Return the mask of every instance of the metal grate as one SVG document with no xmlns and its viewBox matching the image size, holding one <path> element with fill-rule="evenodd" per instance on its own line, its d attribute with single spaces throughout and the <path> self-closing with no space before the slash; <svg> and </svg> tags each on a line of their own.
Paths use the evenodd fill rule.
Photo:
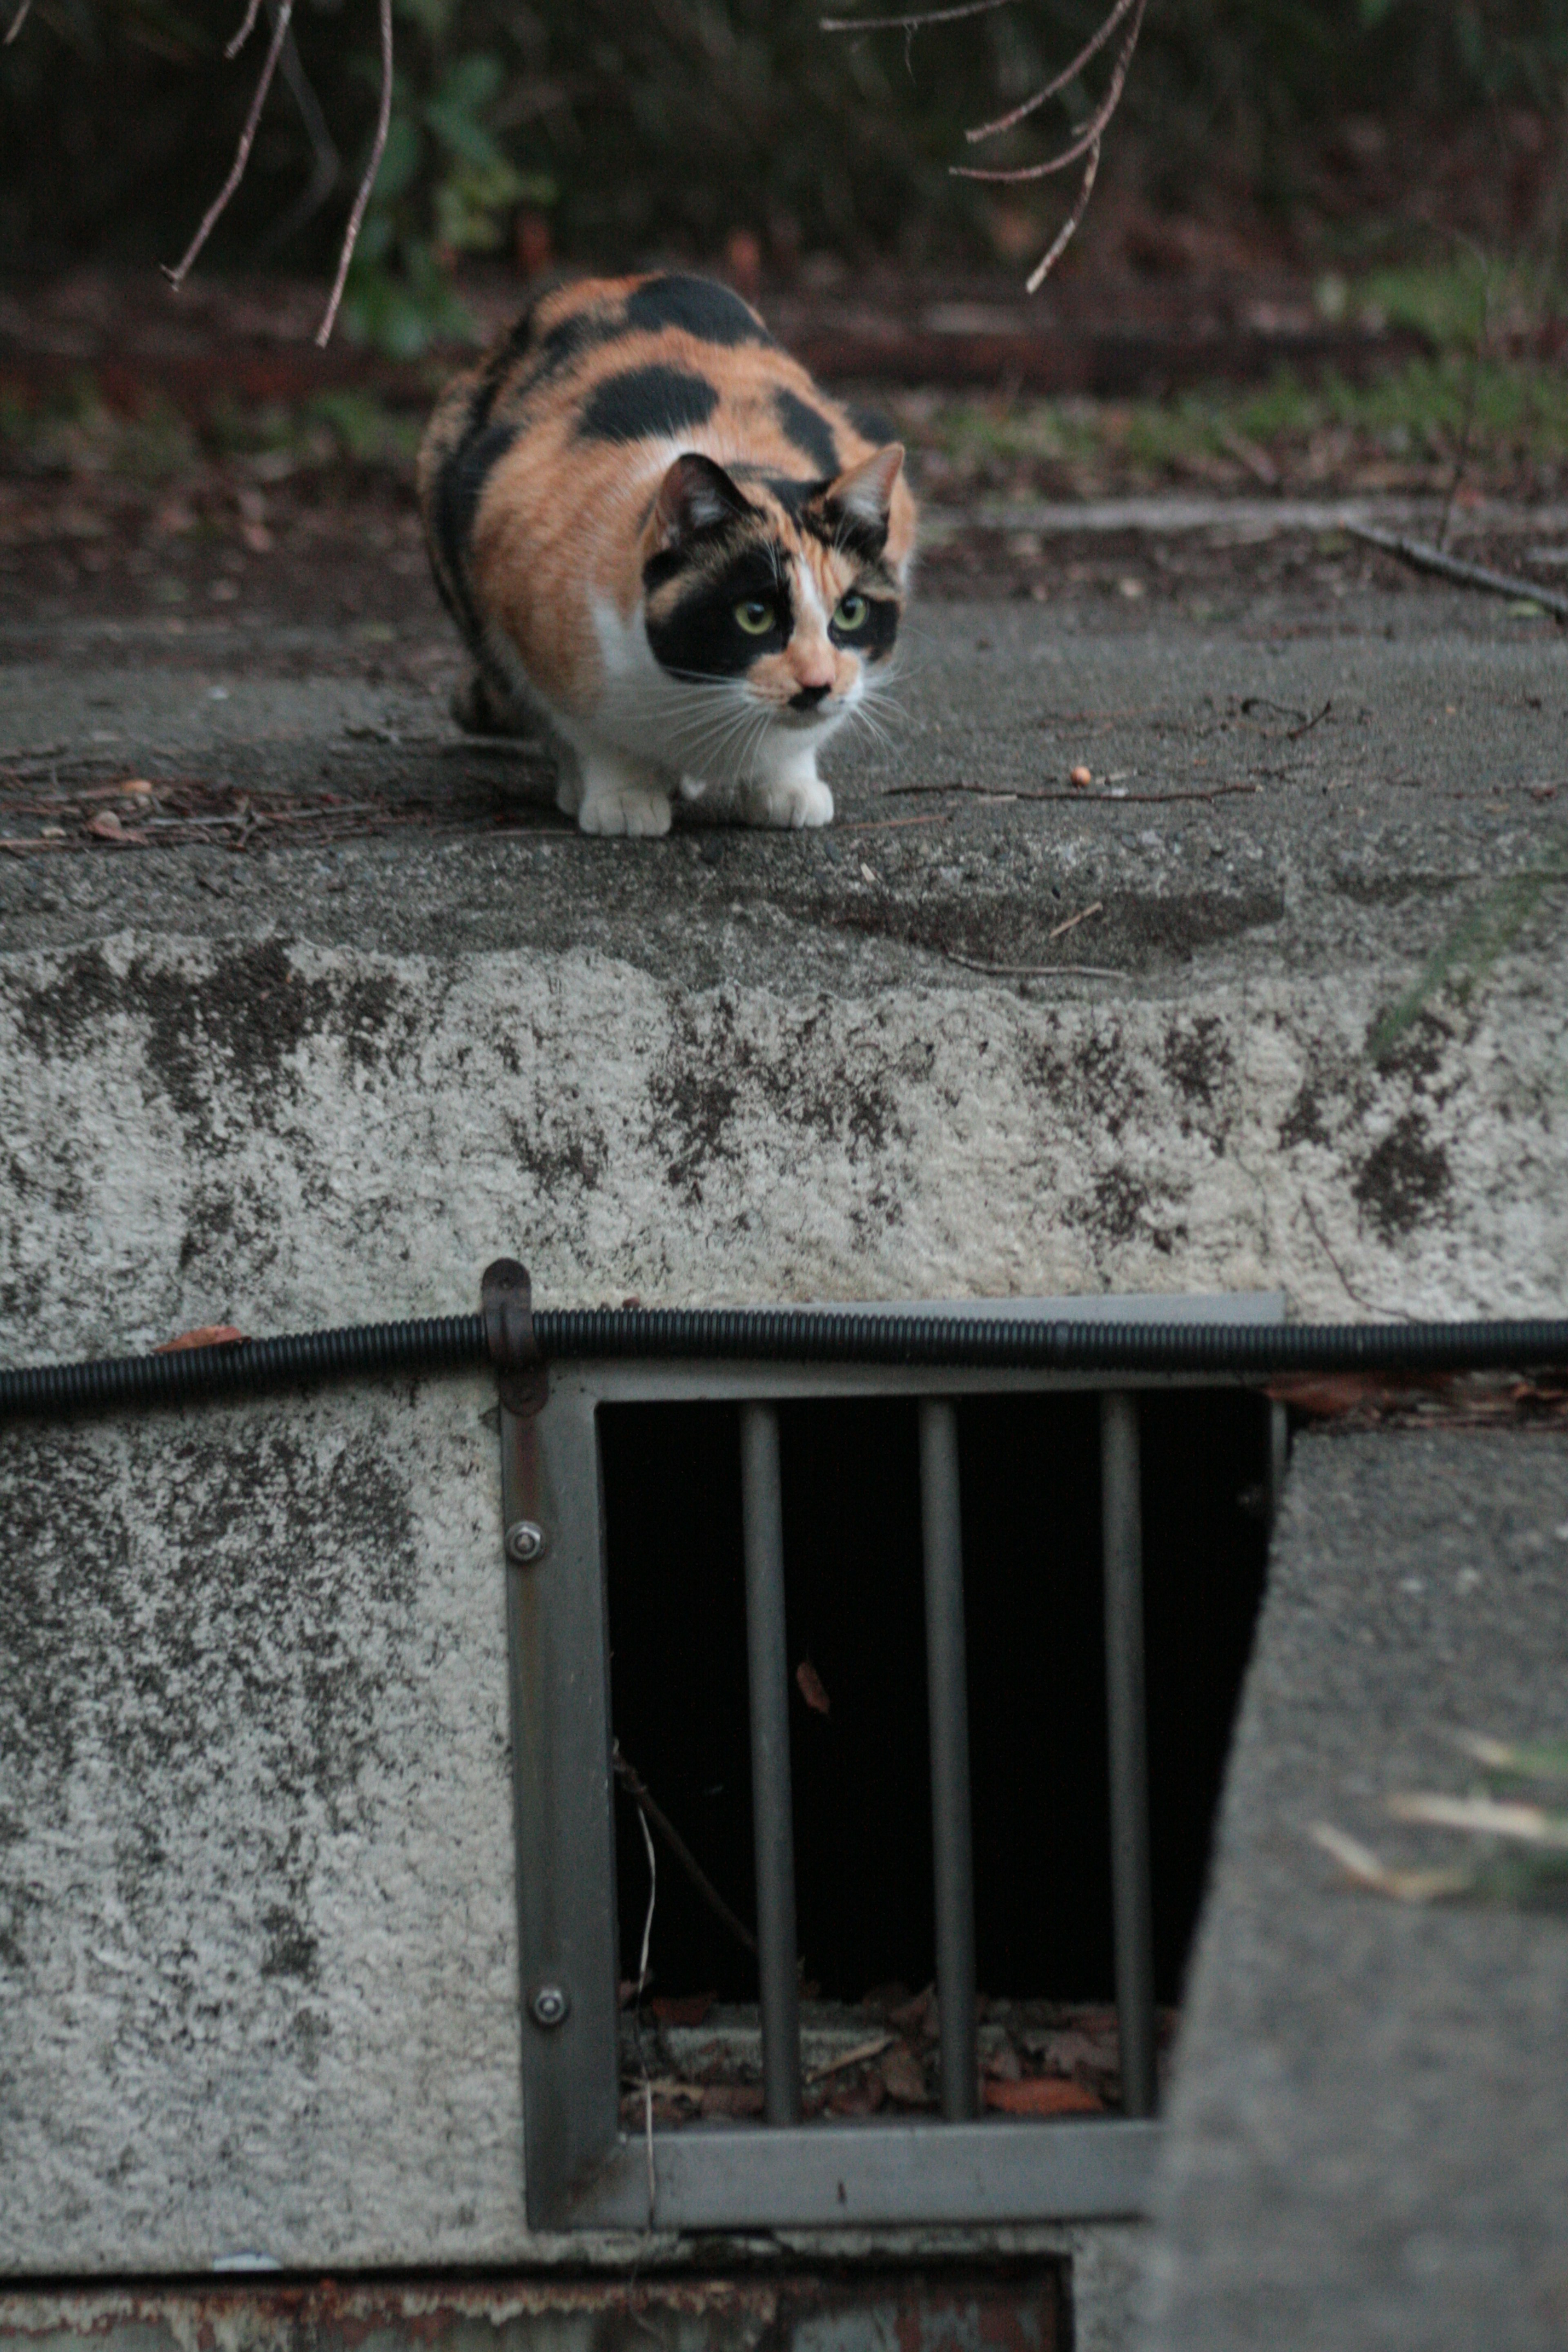
<svg viewBox="0 0 1568 2352">
<path fill-rule="evenodd" d="M 641 1362 L 553 1363 L 547 1403 L 535 1414 L 502 1399 L 501 1428 L 512 1688 L 528 2208 L 534 2227 L 710 2228 L 991 2222 L 1132 2215 L 1144 2210 L 1155 2141 L 1155 2009 L 1144 1677 L 1139 1399 L 1086 1375 L 908 1368 Z M 976 2119 L 976 1961 L 956 1400 L 1087 1389 L 1099 1394 L 1112 1910 L 1123 2092 L 1121 2116 L 1062 2122 Z M 633 2136 L 620 2123 L 618 1974 L 601 1407 L 682 1402 L 733 1405 L 740 1455 L 764 2112 L 762 2126 L 704 2124 Z M 779 1409 L 791 1401 L 908 1397 L 918 1412 L 941 2075 L 940 2120 L 803 2123 Z M 1272 1319 L 1273 1300 L 1247 1300 L 1245 1319 Z M 1275 1415 L 1273 1477 L 1283 1468 L 1283 1420 Z M 1216 1321 L 1216 1301 L 1188 1304 L 1193 1319 Z M 1137 1302 L 1106 1302 L 1105 1309 L 1126 1321 Z M 1233 1376 L 1165 1383 L 1235 1387 Z"/>
</svg>

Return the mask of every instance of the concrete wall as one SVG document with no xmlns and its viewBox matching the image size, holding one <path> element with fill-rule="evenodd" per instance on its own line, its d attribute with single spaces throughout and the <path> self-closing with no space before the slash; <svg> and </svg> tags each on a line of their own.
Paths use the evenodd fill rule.
<svg viewBox="0 0 1568 2352">
<path fill-rule="evenodd" d="M 516 1253 L 551 1304 L 1276 1288 L 1305 1314 L 1539 1312 L 1560 1307 L 1568 1265 L 1568 1190 L 1561 1183 L 1568 1015 L 1559 989 L 1506 969 L 1478 1012 L 1428 1016 L 1382 1069 L 1363 1050 L 1388 992 L 1373 975 L 1214 979 L 1201 1000 L 1138 984 L 1045 1003 L 973 985 L 832 996 L 753 983 L 690 988 L 610 954 L 416 956 L 124 936 L 0 964 L 0 1348 L 10 1361 L 135 1349 L 216 1318 L 257 1333 L 471 1307 L 488 1258 Z M 492 2262 L 551 2253 L 523 2231 L 498 1488 L 484 1383 L 462 1381 L 5 1433 L 0 1452 L 5 1676 L 0 1685 L 0 2268 L 15 2272 L 197 2269 L 245 2253 L 300 2265 Z M 1121 2294 L 1122 2255 L 1100 2251 L 1108 2311 Z"/>
<path fill-rule="evenodd" d="M 1568 1286 L 1568 1005 L 1554 982 L 1521 965 L 1472 1013 L 1431 1013 L 1376 1066 L 1363 1050 L 1388 989 L 1376 971 L 1210 981 L 1200 998 L 1139 988 L 1043 1003 L 998 989 L 908 987 L 862 998 L 741 984 L 689 990 L 611 956 L 412 958 L 253 941 L 230 946 L 125 938 L 0 962 L 0 1120 L 10 1177 L 0 1215 L 0 1338 L 10 1359 L 142 1347 L 188 1325 L 228 1318 L 257 1333 L 471 1307 L 481 1266 L 502 1248 L 528 1261 L 542 1301 L 656 1303 L 1280 1288 L 1294 1313 L 1342 1318 L 1388 1307 L 1426 1316 L 1552 1312 Z"/>
</svg>

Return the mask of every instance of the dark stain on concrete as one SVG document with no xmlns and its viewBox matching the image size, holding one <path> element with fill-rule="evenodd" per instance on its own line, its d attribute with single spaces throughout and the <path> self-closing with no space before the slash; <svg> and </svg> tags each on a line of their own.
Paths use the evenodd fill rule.
<svg viewBox="0 0 1568 2352">
<path fill-rule="evenodd" d="M 571 1115 L 570 1107 L 564 1107 L 547 1136 L 519 1117 L 509 1115 L 506 1125 L 519 1165 L 533 1176 L 544 1196 L 551 1200 L 571 1187 L 582 1192 L 595 1190 L 603 1176 L 608 1157 L 608 1145 L 596 1121 L 587 1118 L 580 1130 L 560 1132 Z"/>
<path fill-rule="evenodd" d="M 1435 1214 L 1451 1190 L 1451 1172 L 1444 1146 L 1428 1142 L 1426 1122 L 1417 1111 L 1407 1111 L 1363 1163 L 1352 1188 L 1353 1196 L 1384 1240 L 1394 1242 L 1408 1234 L 1415 1225 Z"/>
<path fill-rule="evenodd" d="M 1144 1101 L 1144 1090 L 1135 1074 L 1125 1047 L 1120 1024 L 1113 1022 L 1105 1029 L 1096 1029 L 1078 1041 L 1071 1052 L 1071 1066 L 1086 1106 L 1113 1139 L 1118 1139 L 1129 1119 L 1135 1116 Z"/>
<path fill-rule="evenodd" d="M 1190 1020 L 1174 1022 L 1166 1034 L 1163 1062 L 1167 1077 L 1186 1104 L 1207 1110 L 1214 1107 L 1216 1092 L 1229 1076 L 1233 1060 L 1221 1019 L 1213 1015 L 1198 1015 Z"/>
<path fill-rule="evenodd" d="M 219 1081 L 258 1117 L 285 1083 L 288 1063 L 307 1038 L 327 1031 L 338 1035 L 351 1058 L 366 1068 L 384 1061 L 395 1069 L 419 1025 L 416 1010 L 403 1005 L 401 985 L 389 974 L 369 974 L 346 982 L 307 978 L 293 965 L 286 940 L 272 938 L 218 950 L 207 971 L 197 976 L 138 959 L 118 976 L 96 945 L 73 955 L 56 981 L 17 992 L 17 1019 L 21 1034 L 40 1059 L 70 1055 L 89 1043 L 100 1045 L 105 1026 L 128 1015 L 146 1024 L 144 1053 L 149 1069 L 178 1115 L 198 1137 L 209 1133 L 212 1087 Z"/>
<path fill-rule="evenodd" d="M 766 1045 L 737 1030 L 735 1001 L 722 993 L 704 1018 L 685 1004 L 674 1007 L 674 1033 L 662 1062 L 648 1082 L 653 1139 L 668 1153 L 668 1181 L 693 1204 L 702 1200 L 703 1174 L 714 1161 L 734 1157 L 731 1131 L 738 1108 L 750 1098 L 784 1128 L 809 1132 L 845 1150 L 852 1159 L 880 1152 L 897 1130 L 895 1097 L 883 1055 L 874 1045 L 862 1069 L 852 1067 L 837 1044 L 825 1036 L 826 1004 L 783 1027 Z"/>
<path fill-rule="evenodd" d="M 263 1913 L 261 1922 L 268 1941 L 258 1969 L 262 1977 L 288 1977 L 308 1984 L 315 1981 L 318 1974 L 318 1938 L 287 1905 L 274 1904 Z"/>
<path fill-rule="evenodd" d="M 1279 1143 L 1286 1149 L 1303 1143 L 1327 1143 L 1330 1132 L 1324 1125 L 1317 1086 L 1310 1078 L 1302 1083 L 1279 1129 Z"/>
<path fill-rule="evenodd" d="M 409 1700 L 395 1685 L 417 1674 L 413 1525 L 406 1493 L 385 1462 L 384 1429 L 345 1425 L 331 1407 L 291 1400 L 286 1418 L 274 1408 L 157 1413 L 157 1445 L 126 1457 L 111 1427 L 16 1427 L 7 1442 L 7 1573 L 0 1581 L 0 1743 L 28 1831 L 66 1823 L 80 1770 L 108 1770 L 115 1787 L 114 1887 L 128 1917 L 166 1943 L 171 1871 L 189 1887 L 231 1870 L 232 1900 L 253 1914 L 260 1973 L 308 1982 L 316 1964 L 310 1919 L 311 1848 L 317 1835 L 354 1829 L 365 1817 L 364 1782 L 407 1767 L 386 1727 L 395 1714 L 405 1743 Z M 228 1782 L 246 1834 L 243 1853 L 192 1853 L 184 1805 Z M 0 1924 L 20 1943 L 28 1882 L 11 1849 L 0 1850 Z M 174 1969 L 177 2005 L 208 1998 L 195 1952 L 188 1970 Z"/>
</svg>

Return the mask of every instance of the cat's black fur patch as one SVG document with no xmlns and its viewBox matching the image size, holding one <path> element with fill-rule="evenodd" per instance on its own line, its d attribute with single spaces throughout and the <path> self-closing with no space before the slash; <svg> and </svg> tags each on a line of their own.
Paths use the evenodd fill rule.
<svg viewBox="0 0 1568 2352">
<path fill-rule="evenodd" d="M 839 471 L 839 456 L 836 437 L 828 419 L 784 385 L 774 390 L 773 405 L 782 429 L 792 443 L 825 477 L 830 478 Z"/>
<path fill-rule="evenodd" d="M 731 464 L 729 470 L 737 482 L 757 482 L 772 493 L 791 519 L 798 521 L 806 505 L 814 499 L 821 499 L 827 487 L 826 481 L 806 480 L 778 475 L 759 465 L 741 462 Z"/>
<path fill-rule="evenodd" d="M 675 273 L 655 278 L 636 289 L 626 300 L 626 327 L 653 331 L 675 327 L 716 345 L 733 347 L 748 343 L 771 344 L 772 339 L 745 303 L 728 289 L 707 279 Z"/>
<path fill-rule="evenodd" d="M 467 586 L 468 549 L 474 517 L 489 472 L 515 441 L 518 427 L 509 423 L 473 424 L 480 404 L 477 400 L 465 439 L 441 467 L 434 489 L 432 529 L 443 562 L 437 574 L 438 586 L 469 645 L 478 647 L 481 628 Z"/>
<path fill-rule="evenodd" d="M 801 515 L 802 525 L 823 543 L 867 563 L 878 561 L 886 550 L 889 524 L 885 516 L 873 520 L 836 501 L 826 499 L 807 507 Z"/>
<path fill-rule="evenodd" d="M 706 424 L 719 404 L 720 394 L 707 379 L 672 367 L 656 364 L 606 377 L 594 390 L 583 407 L 577 428 L 579 437 L 626 442 L 668 434 L 675 435 Z"/>
<path fill-rule="evenodd" d="M 859 629 L 852 632 L 835 629 L 830 623 L 829 634 L 835 642 L 858 654 L 867 662 L 875 662 L 889 653 L 896 639 L 899 619 L 899 607 L 891 598 L 868 598 L 869 609 L 868 618 Z"/>
<path fill-rule="evenodd" d="M 865 404 L 850 402 L 845 404 L 851 422 L 861 436 L 879 447 L 886 446 L 898 437 L 891 421 L 880 411 Z"/>
<path fill-rule="evenodd" d="M 661 666 L 683 677 L 728 677 L 742 676 L 761 655 L 779 650 L 787 640 L 794 623 L 786 581 L 781 579 L 770 549 L 754 541 L 715 575 L 706 577 L 667 614 L 646 625 L 650 647 Z M 732 616 L 736 604 L 753 599 L 767 601 L 780 616 L 776 626 L 755 636 L 742 630 Z"/>
</svg>

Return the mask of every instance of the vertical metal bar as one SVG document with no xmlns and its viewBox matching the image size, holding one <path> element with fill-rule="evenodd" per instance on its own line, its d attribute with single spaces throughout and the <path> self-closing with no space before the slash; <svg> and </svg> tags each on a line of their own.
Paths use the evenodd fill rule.
<svg viewBox="0 0 1568 2352">
<path fill-rule="evenodd" d="M 567 1380 L 534 1421 L 500 1408 L 502 1523 L 510 1535 L 531 1522 L 539 1544 L 508 1543 L 506 1566 L 518 1899 L 526 2193 L 531 2227 L 553 2230 L 570 2225 L 574 2195 L 616 2147 L 619 2129 L 618 1949 L 610 1760 L 608 1646 L 598 1451 L 593 1399 Z"/>
<path fill-rule="evenodd" d="M 1101 1397 L 1101 1476 L 1114 1938 L 1123 2107 L 1129 2116 L 1151 2116 L 1157 2103 L 1143 1633 L 1138 1404 L 1133 1395 L 1113 1391 Z"/>
<path fill-rule="evenodd" d="M 781 2126 L 801 2120 L 801 2091 L 795 1909 L 788 1712 L 788 1677 L 777 1412 L 770 1404 L 742 1404 L 741 1431 L 753 1812 L 765 2122 Z"/>
<path fill-rule="evenodd" d="M 975 1990 L 975 1956 L 965 1640 L 958 1447 L 954 1408 L 943 1401 L 923 1401 L 919 1412 L 936 1917 L 936 1960 L 940 2021 L 942 2111 L 947 2121 L 968 2121 L 977 2114 L 978 2062 Z"/>
</svg>

